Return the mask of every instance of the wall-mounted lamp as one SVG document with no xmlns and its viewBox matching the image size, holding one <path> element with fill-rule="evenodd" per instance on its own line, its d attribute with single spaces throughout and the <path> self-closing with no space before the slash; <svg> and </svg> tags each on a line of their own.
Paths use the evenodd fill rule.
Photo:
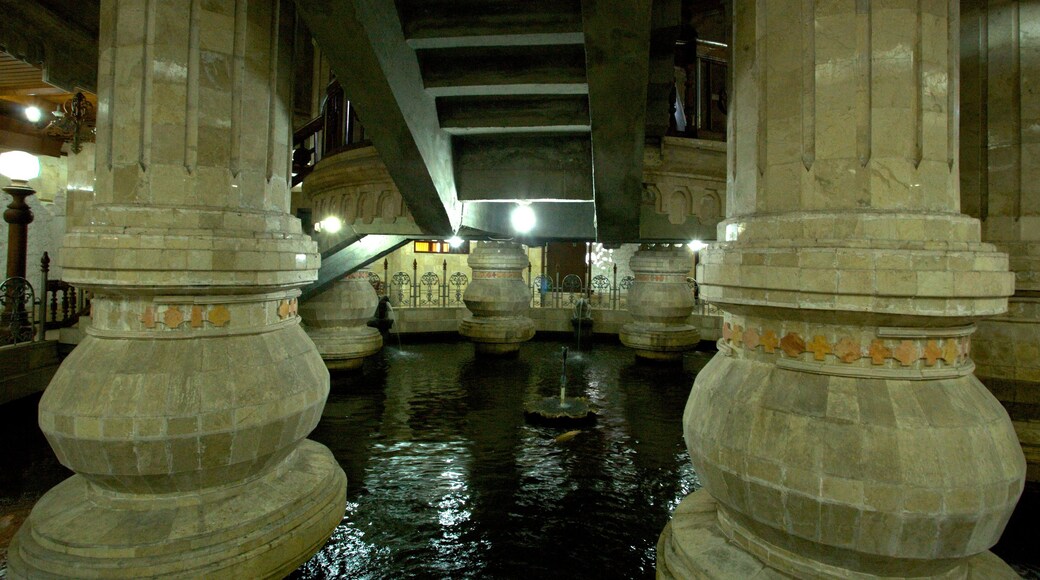
<svg viewBox="0 0 1040 580">
<path fill-rule="evenodd" d="M 26 276 L 27 246 L 27 237 L 28 225 L 33 221 L 34 215 L 24 200 L 36 192 L 26 183 L 40 174 L 40 164 L 37 157 L 22 151 L 0 152 L 0 173 L 13 181 L 11 185 L 3 188 L 4 192 L 12 196 L 13 200 L 3 215 L 5 222 L 9 224 L 6 278 Z"/>
</svg>

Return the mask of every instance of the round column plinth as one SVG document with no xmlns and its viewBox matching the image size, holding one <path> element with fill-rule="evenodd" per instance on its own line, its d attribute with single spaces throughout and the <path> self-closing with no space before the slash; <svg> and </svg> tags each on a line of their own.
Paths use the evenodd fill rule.
<svg viewBox="0 0 1040 580">
<path fill-rule="evenodd" d="M 359 327 L 305 328 L 308 335 L 314 343 L 329 370 L 349 370 L 361 368 L 365 358 L 379 352 L 383 345 L 382 337 L 378 330 L 365 326 Z"/>
<path fill-rule="evenodd" d="M 633 322 L 623 326 L 618 336 L 624 345 L 635 350 L 638 357 L 649 360 L 672 361 L 681 360 L 683 351 L 694 348 L 700 340 L 698 329 L 686 323 L 694 305 L 694 296 L 685 279 L 693 263 L 687 247 L 668 244 L 642 245 L 631 258 L 630 267 L 636 275 L 628 297 L 628 306 Z"/>
<path fill-rule="evenodd" d="M 699 330 L 689 325 L 657 325 L 637 323 L 630 323 L 623 326 L 619 334 L 622 344 L 634 350 L 637 357 L 649 360 L 670 361 L 681 360 L 684 352 L 697 344 L 700 339 Z"/>
<path fill-rule="evenodd" d="M 819 579 L 842 578 L 861 580 L 876 580 L 884 578 L 905 578 L 910 569 L 894 571 L 892 575 L 874 575 L 858 574 L 843 568 L 834 568 L 771 544 L 752 540 L 734 528 L 710 494 L 702 490 L 687 495 L 676 509 L 671 520 L 662 533 L 657 544 L 657 580 L 684 580 L 690 578 L 713 580 L 730 580 L 736 578 L 754 578 L 764 580 L 803 578 Z M 1011 580 L 1020 578 L 1010 567 L 990 552 L 986 551 L 959 562 L 949 563 L 946 570 L 930 575 L 914 576 L 923 579 Z"/>
<path fill-rule="evenodd" d="M 165 577 L 282 578 L 300 565 L 322 546 L 342 519 L 347 479 L 326 447 L 305 440 L 279 466 L 247 482 L 197 493 L 139 496 L 103 491 L 78 474 L 68 479 L 43 496 L 11 543 L 8 554 L 8 574 L 11 579 L 41 579 L 85 577 L 120 579 Z"/>
<path fill-rule="evenodd" d="M 529 290 L 521 274 L 529 265 L 529 261 L 520 244 L 509 242 L 479 242 L 468 258 L 467 263 L 473 270 L 473 279 L 466 288 L 463 299 L 469 312 L 459 324 L 459 333 L 474 342 L 477 354 L 505 354 L 517 352 L 521 343 L 531 340 L 535 333 L 533 321 L 527 316 L 531 298 Z"/>
<path fill-rule="evenodd" d="M 477 353 L 484 354 L 508 354 L 517 352 L 521 344 L 531 339 L 535 333 L 535 327 L 531 318 L 523 317 L 480 318 L 468 315 L 460 322 L 459 333 L 473 342 Z"/>
</svg>

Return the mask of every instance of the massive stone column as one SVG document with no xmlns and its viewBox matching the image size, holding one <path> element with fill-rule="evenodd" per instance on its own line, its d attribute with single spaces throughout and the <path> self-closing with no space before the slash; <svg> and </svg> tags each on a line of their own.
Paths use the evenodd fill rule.
<svg viewBox="0 0 1040 580">
<path fill-rule="evenodd" d="M 65 280 L 92 292 L 92 322 L 83 341 L 64 362 L 40 401 L 39 422 L 60 462 L 77 473 L 41 498 L 9 547 L 9 575 L 14 578 L 94 577 L 98 578 L 191 577 L 281 578 L 317 550 L 344 516 L 346 479 L 328 449 L 304 439 L 318 422 L 328 391 L 328 371 L 297 318 L 298 287 L 316 278 L 319 256 L 297 221 L 288 214 L 291 3 L 279 0 L 103 0 L 101 4 L 97 170 L 96 194 L 85 219 L 65 236 L 62 257 Z"/>
<path fill-rule="evenodd" d="M 692 262 L 690 254 L 683 245 L 656 244 L 640 246 L 628 263 L 636 278 L 628 295 L 628 309 L 634 321 L 623 326 L 619 334 L 622 343 L 636 351 L 637 356 L 648 359 L 661 360 L 681 360 L 683 352 L 692 348 L 699 342 L 699 332 L 695 327 L 685 324 L 694 307 L 694 296 L 686 281 Z"/>
<path fill-rule="evenodd" d="M 1004 405 L 1012 418 L 1027 460 L 1027 480 L 1040 483 L 1040 250 L 1040 92 L 1034 89 L 1040 81 L 1040 4 L 1015 0 L 988 2 L 974 0 L 962 2 L 962 107 L 961 176 L 962 198 L 965 212 L 982 220 L 982 237 L 1010 255 L 1010 267 L 1015 273 L 1015 294 L 1010 299 L 1007 314 L 979 321 L 972 358 L 977 362 L 976 375 Z"/>
<path fill-rule="evenodd" d="M 473 272 L 473 278 L 466 288 L 463 299 L 470 313 L 460 323 L 459 332 L 473 342 L 478 353 L 491 354 L 515 353 L 519 350 L 520 344 L 531 339 L 535 332 L 533 321 L 526 315 L 530 305 L 530 295 L 527 285 L 523 282 L 522 272 L 528 267 L 529 261 L 520 244 L 511 242 L 477 242 L 467 261 Z"/>
<path fill-rule="evenodd" d="M 939 578 L 1014 578 L 1014 573 L 987 550 L 997 541 L 1023 488 L 1025 464 L 1007 413 L 973 375 L 970 342 L 974 320 L 1003 313 L 1014 283 L 1005 256 L 981 241 L 978 221 L 958 214 L 957 54 L 958 2 L 818 2 L 799 0 L 735 0 L 728 217 L 719 227 L 720 241 L 704 251 L 698 273 L 703 296 L 726 312 L 720 351 L 697 376 L 684 415 L 685 439 L 703 488 L 682 501 L 658 545 L 658 577 Z"/>
<path fill-rule="evenodd" d="M 368 278 L 370 271 L 362 269 L 348 275 L 335 283 L 327 290 L 301 304 L 300 310 L 309 337 L 313 340 L 327 367 L 331 370 L 358 369 L 363 363 L 365 357 L 373 355 L 381 349 L 383 342 L 379 331 L 366 325 L 374 314 L 379 300 Z"/>
</svg>

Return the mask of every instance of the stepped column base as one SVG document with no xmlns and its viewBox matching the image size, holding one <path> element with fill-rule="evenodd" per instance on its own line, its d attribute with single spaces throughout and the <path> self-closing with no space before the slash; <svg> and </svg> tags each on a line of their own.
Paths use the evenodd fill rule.
<svg viewBox="0 0 1040 580">
<path fill-rule="evenodd" d="M 624 325 L 619 334 L 619 338 L 624 345 L 634 350 L 637 357 L 651 360 L 672 361 L 681 360 L 685 351 L 692 349 L 699 343 L 700 337 L 698 329 L 688 325 L 659 325 L 635 322 Z"/>
<path fill-rule="evenodd" d="M 379 352 L 383 345 L 382 336 L 377 329 L 365 326 L 355 327 L 308 328 L 305 331 L 314 343 L 326 366 L 330 370 L 348 370 L 360 368 L 363 364 L 365 358 Z"/>
<path fill-rule="evenodd" d="M 123 494 L 100 490 L 79 474 L 69 478 L 43 496 L 11 543 L 8 553 L 8 578 L 15 579 L 99 578 L 124 579 L 149 578 L 283 578 L 318 551 L 342 520 L 347 480 L 328 448 L 307 440 L 276 467 L 248 481 L 202 492 L 145 495 Z"/>
<path fill-rule="evenodd" d="M 657 552 L 657 580 L 684 580 L 688 579 L 735 580 L 839 579 L 869 580 L 910 577 L 933 580 L 1010 580 L 1019 578 L 1012 568 L 988 551 L 960 560 L 945 561 L 945 570 L 926 572 L 910 575 L 896 568 L 891 575 L 863 572 L 810 559 L 765 541 L 728 517 L 706 490 L 699 490 L 683 499 L 659 538 Z"/>
<path fill-rule="evenodd" d="M 533 320 L 527 317 L 476 317 L 468 315 L 460 322 L 459 333 L 473 342 L 477 353 L 482 354 L 502 355 L 518 352 L 521 344 L 533 338 L 535 331 Z"/>
</svg>

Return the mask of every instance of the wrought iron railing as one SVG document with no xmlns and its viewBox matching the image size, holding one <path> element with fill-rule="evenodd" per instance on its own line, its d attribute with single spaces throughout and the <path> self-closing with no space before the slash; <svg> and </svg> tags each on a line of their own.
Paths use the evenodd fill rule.
<svg viewBox="0 0 1040 580">
<path fill-rule="evenodd" d="M 338 80 L 333 79 L 327 87 L 319 115 L 305 124 L 293 133 L 292 174 L 292 186 L 300 183 L 311 172 L 318 161 L 325 157 L 353 147 L 368 144 L 365 130 L 358 118 L 357 111 L 346 97 Z"/>
<path fill-rule="evenodd" d="M 27 279 L 20 277 L 12 277 L 0 283 L 0 345 L 14 344 L 44 339 L 45 331 L 72 326 L 77 322 L 81 314 L 89 313 L 90 301 L 89 293 L 79 290 L 66 282 L 48 279 L 50 260 L 49 255 L 45 251 L 40 263 L 43 294 L 39 294 L 37 290 Z"/>
</svg>

